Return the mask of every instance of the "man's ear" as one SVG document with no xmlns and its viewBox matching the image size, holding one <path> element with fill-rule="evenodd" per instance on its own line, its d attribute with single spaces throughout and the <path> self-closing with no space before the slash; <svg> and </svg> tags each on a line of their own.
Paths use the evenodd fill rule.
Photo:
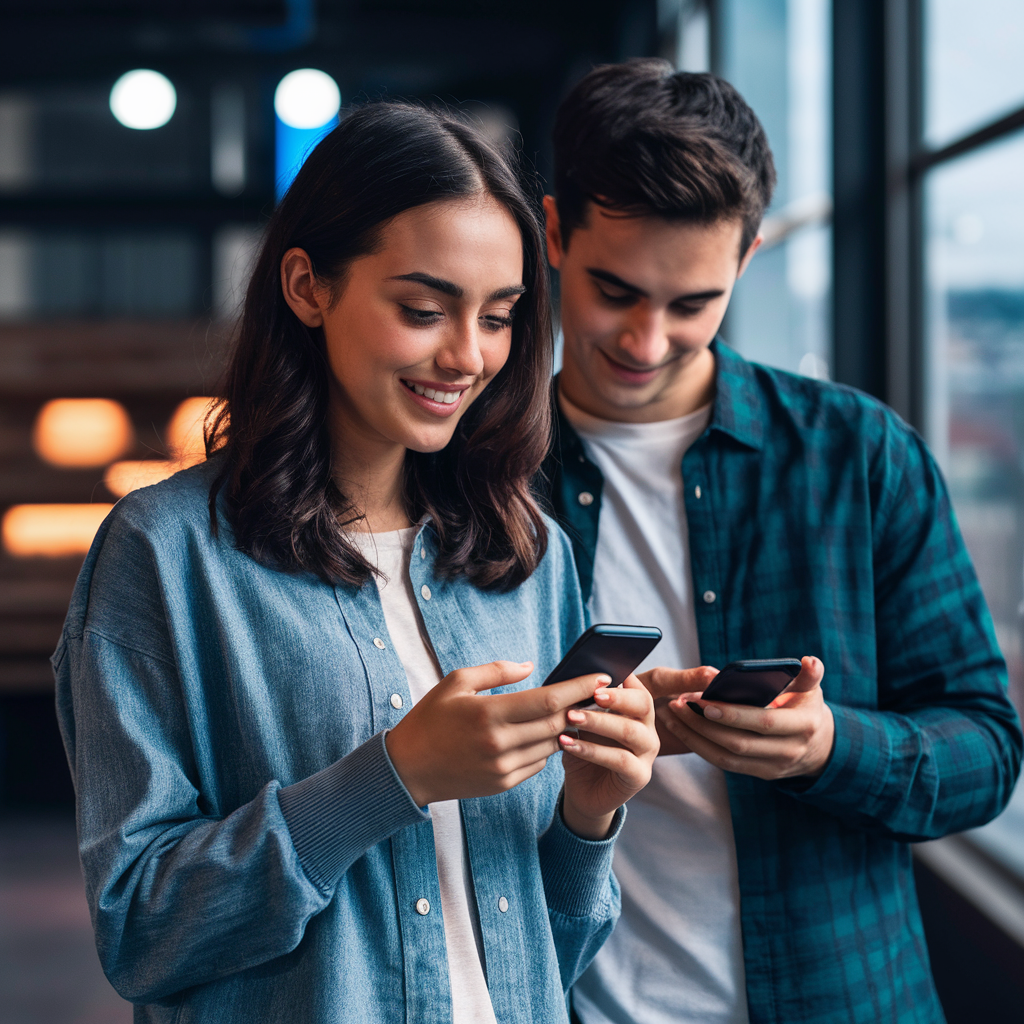
<svg viewBox="0 0 1024 1024">
<path fill-rule="evenodd" d="M 280 268 L 281 284 L 285 300 L 293 312 L 306 327 L 319 327 L 323 325 L 323 310 L 321 290 L 317 285 L 310 258 L 302 248 L 292 248 L 287 251 L 282 259 Z"/>
<path fill-rule="evenodd" d="M 559 270 L 564 251 L 562 244 L 561 227 L 555 197 L 546 194 L 543 198 L 543 205 L 545 213 L 545 230 L 549 263 L 553 269 Z"/>
<path fill-rule="evenodd" d="M 743 275 L 755 253 L 764 240 L 763 235 L 759 232 L 748 248 L 741 260 L 737 275 L 737 280 Z"/>
</svg>

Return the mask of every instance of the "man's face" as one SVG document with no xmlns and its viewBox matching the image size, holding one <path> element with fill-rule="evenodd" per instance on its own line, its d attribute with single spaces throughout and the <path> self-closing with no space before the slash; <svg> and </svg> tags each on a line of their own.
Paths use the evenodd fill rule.
<svg viewBox="0 0 1024 1024">
<path fill-rule="evenodd" d="M 564 337 L 563 369 L 559 384 L 568 399 L 593 416 L 627 422 L 650 422 L 685 415 L 712 400 L 714 384 L 714 360 L 708 348 L 722 322 L 734 285 L 760 243 L 759 237 L 740 260 L 741 222 L 729 219 L 706 225 L 671 222 L 655 217 L 630 217 L 591 204 L 585 225 L 574 229 L 566 248 L 562 244 L 554 198 L 545 198 L 549 261 L 560 272 L 562 329 Z"/>
</svg>

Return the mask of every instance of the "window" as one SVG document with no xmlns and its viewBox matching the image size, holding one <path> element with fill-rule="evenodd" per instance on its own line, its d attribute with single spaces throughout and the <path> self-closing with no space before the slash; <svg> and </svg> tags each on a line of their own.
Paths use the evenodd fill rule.
<svg viewBox="0 0 1024 1024">
<path fill-rule="evenodd" d="M 928 0 L 924 9 L 924 135 L 931 148 L 931 165 L 921 180 L 923 246 L 923 303 L 926 436 L 947 477 L 954 507 L 994 621 L 997 638 L 1009 668 L 1011 695 L 1024 713 L 1024 248 L 1024 118 L 1011 116 L 1024 102 L 1024 8 L 1015 0 Z M 1018 785 L 1010 807 L 993 823 L 970 834 L 973 841 L 1024 879 L 1024 787 Z"/>
<path fill-rule="evenodd" d="M 768 135 L 779 175 L 776 193 L 763 228 L 765 241 L 736 290 L 722 335 L 747 358 L 816 377 L 828 378 L 831 364 L 830 298 L 831 278 L 830 179 L 831 175 L 830 4 L 825 0 L 725 0 L 720 5 L 720 73 L 736 87 L 755 110 Z"/>
</svg>

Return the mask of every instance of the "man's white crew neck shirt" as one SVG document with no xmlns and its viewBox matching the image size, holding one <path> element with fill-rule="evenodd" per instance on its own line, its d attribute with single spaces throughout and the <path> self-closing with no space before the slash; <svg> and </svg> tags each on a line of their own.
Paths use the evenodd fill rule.
<svg viewBox="0 0 1024 1024">
<path fill-rule="evenodd" d="M 622 915 L 614 931 L 573 991 L 574 1006 L 583 1024 L 748 1024 L 736 855 L 724 773 L 694 754 L 658 757 L 650 784 L 630 801 L 628 816 L 616 846 L 614 868 L 622 889 Z M 638 671 L 658 665 L 689 668 L 701 664 L 694 607 L 681 464 L 686 451 L 708 425 L 711 405 L 681 418 L 642 424 L 613 422 L 590 416 L 560 396 L 561 408 L 581 438 L 586 454 L 604 476 L 592 592 L 588 605 L 590 621 L 659 625 L 665 637 Z"/>
</svg>

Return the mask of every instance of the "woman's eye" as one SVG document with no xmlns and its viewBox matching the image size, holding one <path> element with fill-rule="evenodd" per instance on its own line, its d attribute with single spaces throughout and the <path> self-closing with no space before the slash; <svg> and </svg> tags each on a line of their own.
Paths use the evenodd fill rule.
<svg viewBox="0 0 1024 1024">
<path fill-rule="evenodd" d="M 409 322 L 415 325 L 429 325 L 435 323 L 438 319 L 442 318 L 444 314 L 439 311 L 432 309 L 421 309 L 400 304 L 403 315 Z"/>
<path fill-rule="evenodd" d="M 511 312 L 505 315 L 489 314 L 482 318 L 483 323 L 486 328 L 492 331 L 498 331 L 506 329 L 512 326 L 513 322 L 513 315 Z"/>
</svg>

